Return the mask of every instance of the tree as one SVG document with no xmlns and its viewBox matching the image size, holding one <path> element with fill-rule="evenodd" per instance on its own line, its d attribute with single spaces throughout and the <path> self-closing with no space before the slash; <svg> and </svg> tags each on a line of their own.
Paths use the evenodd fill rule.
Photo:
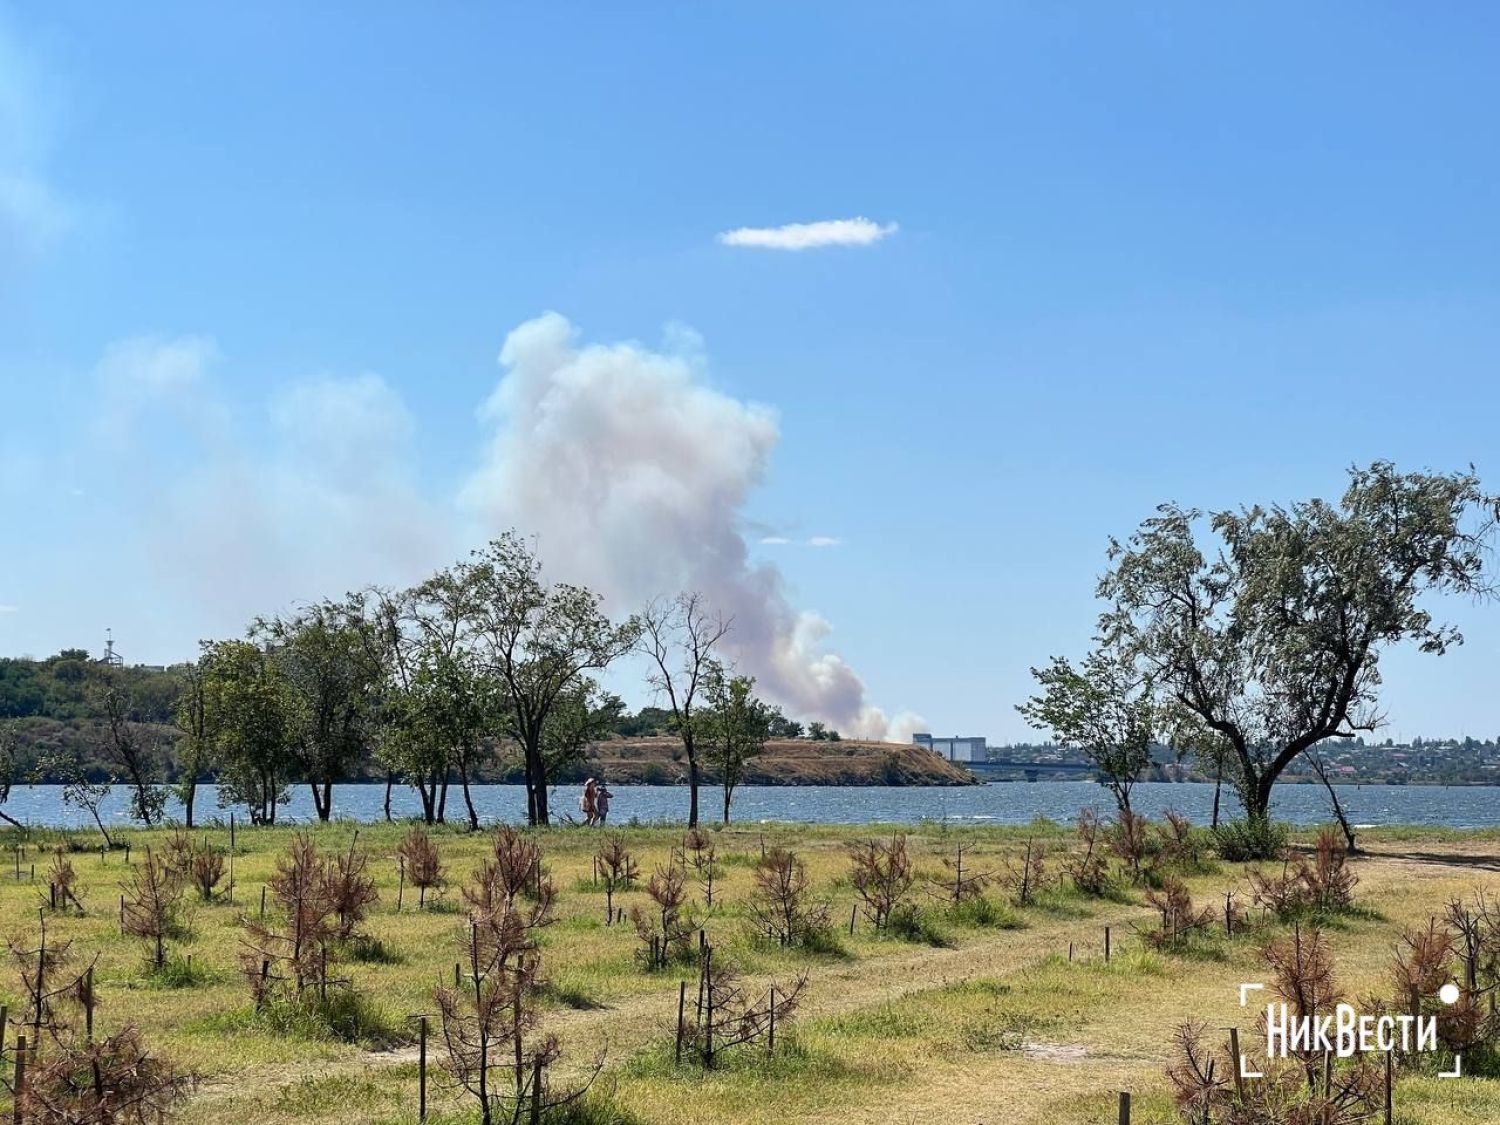
<svg viewBox="0 0 1500 1125">
<path fill-rule="evenodd" d="M 16 736 L 12 722 L 0 722 L 0 818 L 14 827 L 24 831 L 24 826 L 4 810 L 3 806 L 8 802 L 13 786 L 21 775 L 21 770 Z"/>
<path fill-rule="evenodd" d="M 1168 706 L 1160 718 L 1161 724 L 1169 733 L 1169 741 L 1179 760 L 1191 758 L 1199 770 L 1214 777 L 1215 786 L 1211 817 L 1211 828 L 1218 828 L 1220 821 L 1222 785 L 1227 776 L 1234 785 L 1234 770 L 1238 767 L 1232 744 L 1219 732 L 1207 727 L 1193 714 L 1179 707 Z"/>
<path fill-rule="evenodd" d="M 297 766 L 310 787 L 319 821 L 331 818 L 333 782 L 348 775 L 369 744 L 372 700 L 381 672 L 359 632 L 365 622 L 365 596 L 354 593 L 344 602 L 323 601 L 306 607 L 290 617 L 260 618 L 252 625 L 251 636 L 262 642 L 278 669 L 288 703 L 286 732 Z"/>
<path fill-rule="evenodd" d="M 183 671 L 182 688 L 174 714 L 174 723 L 180 734 L 175 746 L 178 772 L 176 794 L 184 809 L 186 828 L 193 829 L 196 791 L 200 779 L 213 767 L 216 733 L 209 721 L 210 713 L 204 664 L 209 658 L 211 646 L 204 641 L 200 646 L 200 661 L 187 666 Z"/>
<path fill-rule="evenodd" d="M 109 666 L 100 666 L 90 694 L 90 709 L 100 724 L 105 753 L 115 766 L 123 770 L 132 787 L 130 811 L 133 818 L 148 826 L 162 818 L 167 793 L 158 782 L 154 754 L 144 745 L 143 734 L 129 689 L 115 669 Z"/>
<path fill-rule="evenodd" d="M 220 763 L 220 804 L 246 803 L 253 824 L 275 825 L 277 805 L 287 799 L 287 780 L 296 764 L 288 748 L 288 716 L 291 705 L 279 665 L 257 645 L 248 641 L 216 641 L 205 648 L 203 662 L 206 721 L 215 734 L 214 744 Z"/>
<path fill-rule="evenodd" d="M 549 774 L 543 738 L 548 720 L 562 695 L 577 686 L 588 671 L 601 671 L 635 646 L 640 626 L 634 618 L 615 626 L 601 610 L 599 596 L 582 587 L 544 582 L 534 551 L 514 533 L 507 533 L 475 553 L 472 561 L 455 567 L 455 577 L 466 593 L 466 615 L 471 641 L 484 669 L 499 681 L 503 731 L 520 745 L 524 758 L 529 824 L 549 824 L 548 794 Z"/>
<path fill-rule="evenodd" d="M 723 795 L 723 824 L 729 824 L 733 792 L 743 778 L 747 762 L 763 752 L 775 714 L 774 709 L 753 694 L 754 678 L 740 676 L 726 678 L 721 669 L 715 668 L 708 680 L 708 709 L 700 716 L 703 747 L 719 773 Z"/>
<path fill-rule="evenodd" d="M 1051 730 L 1058 741 L 1077 748 L 1101 771 L 1121 810 L 1130 810 L 1130 792 L 1140 772 L 1149 766 L 1155 707 L 1150 682 L 1139 675 L 1129 661 L 1114 651 L 1095 649 L 1077 669 L 1064 657 L 1054 657 L 1048 667 L 1031 669 L 1042 690 L 1039 694 L 1017 708 L 1035 727 Z"/>
<path fill-rule="evenodd" d="M 1437 623 L 1426 606 L 1428 594 L 1491 595 L 1493 587 L 1485 564 L 1500 504 L 1482 491 L 1473 471 L 1453 474 L 1399 473 L 1387 461 L 1351 471 L 1349 484 L 1337 505 L 1316 499 L 1279 507 L 1215 512 L 1207 520 L 1220 545 L 1207 553 L 1195 539 L 1202 512 L 1165 504 L 1125 542 L 1111 541 L 1110 567 L 1097 592 L 1109 605 L 1100 622 L 1106 641 L 1131 658 L 1161 694 L 1228 739 L 1239 765 L 1235 773 L 1245 811 L 1252 820 L 1267 820 L 1272 788 L 1285 769 L 1308 748 L 1330 737 L 1352 737 L 1378 727 L 1379 659 L 1383 648 L 1406 641 L 1434 655 L 1463 640 L 1454 627 Z"/>
<path fill-rule="evenodd" d="M 673 727 L 681 741 L 688 761 L 689 801 L 688 827 L 695 828 L 699 825 L 699 799 L 700 767 L 697 753 L 701 718 L 695 709 L 699 694 L 716 668 L 713 651 L 730 630 L 731 621 L 708 610 L 701 593 L 690 592 L 669 600 L 657 599 L 648 604 L 640 616 L 640 647 L 655 667 L 648 676 L 648 684 L 669 703 Z"/>
<path fill-rule="evenodd" d="M 608 736 L 616 724 L 623 709 L 623 703 L 616 695 L 601 692 L 597 683 L 590 678 L 584 678 L 560 694 L 544 725 L 542 735 L 542 753 L 547 777 L 551 779 L 565 777 L 572 767 L 582 761 L 589 745 Z"/>
<path fill-rule="evenodd" d="M 64 805 L 87 811 L 97 826 L 108 848 L 114 848 L 114 841 L 103 822 L 100 809 L 111 792 L 113 779 L 108 777 L 102 781 L 94 781 L 77 755 L 58 752 L 42 759 L 37 766 L 37 775 L 56 777 L 63 786 L 62 797 Z"/>
</svg>

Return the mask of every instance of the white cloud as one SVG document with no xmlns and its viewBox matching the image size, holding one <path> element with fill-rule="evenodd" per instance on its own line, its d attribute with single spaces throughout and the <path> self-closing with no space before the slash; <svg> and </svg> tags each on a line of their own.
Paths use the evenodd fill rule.
<svg viewBox="0 0 1500 1125">
<path fill-rule="evenodd" d="M 787 537 L 778 535 L 769 535 L 759 538 L 758 543 L 765 545 L 783 545 L 790 544 L 792 540 Z"/>
<path fill-rule="evenodd" d="M 816 548 L 824 548 L 840 546 L 843 542 L 840 538 L 829 536 L 813 536 L 807 540 L 807 545 Z"/>
<path fill-rule="evenodd" d="M 866 246 L 882 240 L 898 230 L 898 223 L 880 224 L 864 217 L 804 223 L 795 223 L 769 228 L 742 227 L 720 233 L 717 240 L 726 246 L 795 251 L 831 246 Z"/>
<path fill-rule="evenodd" d="M 0 614 L 13 614 L 19 612 L 19 606 L 12 604 L 0 604 Z"/>
</svg>

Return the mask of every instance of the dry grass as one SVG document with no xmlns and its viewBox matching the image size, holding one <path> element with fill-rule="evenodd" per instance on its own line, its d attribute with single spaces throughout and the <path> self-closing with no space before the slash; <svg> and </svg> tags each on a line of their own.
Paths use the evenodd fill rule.
<svg viewBox="0 0 1500 1125">
<path fill-rule="evenodd" d="M 1225 1027 L 1238 1016 L 1236 984 L 1259 977 L 1255 938 L 1219 944 L 1211 957 L 1149 953 L 1130 928 L 1151 926 L 1152 914 L 1139 895 L 1117 903 L 1052 890 L 1021 914 L 1023 928 L 978 927 L 943 918 L 948 949 L 878 937 L 863 923 L 851 939 L 848 844 L 877 828 L 733 827 L 714 834 L 723 873 L 714 894 L 724 904 L 702 919 L 714 945 L 731 954 L 752 981 L 809 974 L 799 1026 L 776 1061 L 747 1057 L 711 1077 L 672 1068 L 669 1039 L 679 979 L 692 976 L 692 966 L 644 973 L 630 926 L 603 926 L 603 891 L 590 883 L 596 832 L 565 828 L 536 834 L 558 891 L 558 922 L 545 934 L 544 965 L 551 982 L 545 1026 L 563 1040 L 563 1075 L 589 1066 L 601 1045 L 608 1048 L 606 1079 L 618 1107 L 653 1125 L 852 1122 L 1112 1123 L 1115 1090 L 1136 1094 L 1137 1122 L 1170 1122 L 1163 1069 L 1173 1027 L 1191 1015 Z M 195 983 L 152 976 L 138 940 L 119 935 L 116 917 L 123 853 L 74 855 L 85 914 L 49 917 L 49 932 L 98 957 L 99 1023 L 106 1030 L 137 1022 L 151 1045 L 204 1078 L 182 1119 L 202 1123 L 415 1121 L 415 1051 L 406 1045 L 379 1051 L 257 1025 L 238 966 L 240 911 L 257 912 L 261 890 L 292 833 L 278 830 L 239 831 L 233 903 L 195 904 L 173 951 L 194 956 Z M 1329 934 L 1349 993 L 1388 992 L 1391 950 L 1403 926 L 1424 922 L 1453 894 L 1500 883 L 1500 840 L 1493 834 L 1367 832 L 1373 856 L 1356 860 L 1358 902 L 1377 916 L 1350 919 Z M 371 825 L 359 832 L 381 897 L 363 927 L 381 956 L 341 964 L 392 1025 L 432 1007 L 432 990 L 458 957 L 464 930 L 452 890 L 420 912 L 408 882 L 405 910 L 396 914 L 397 848 L 405 825 Z M 804 860 L 817 893 L 830 901 L 842 948 L 817 953 L 771 949 L 752 940 L 743 910 L 762 845 L 790 847 Z M 1500 1081 L 1411 1078 L 1399 1087 L 1400 1119 L 1439 1125 L 1500 1119 Z M 1031 835 L 1057 846 L 1062 836 L 1043 828 L 916 829 L 909 840 L 920 876 L 938 877 L 959 839 L 971 845 L 974 868 L 998 869 Z M 13 835 L 0 838 L 0 936 L 23 936 L 33 929 L 47 888 L 8 875 Z M 467 880 L 489 849 L 489 836 L 436 831 L 451 887 Z M 644 871 L 666 861 L 678 832 L 628 828 L 620 831 Z M 1195 900 L 1211 905 L 1246 878 L 1236 865 L 1188 879 Z M 353 825 L 318 828 L 319 847 L 347 848 Z M 17 1003 L 17 982 L 0 972 L 0 1002 Z M 459 1101 L 435 1078 L 434 1103 L 456 1111 Z M 132 834 L 136 859 L 165 833 Z M 640 888 L 615 894 L 619 907 L 644 904 Z M 1115 959 L 1103 965 L 1104 925 L 1113 929 Z M 22 871 L 40 848 L 50 841 L 32 839 Z M 227 831 L 211 830 L 212 842 L 227 847 Z"/>
</svg>

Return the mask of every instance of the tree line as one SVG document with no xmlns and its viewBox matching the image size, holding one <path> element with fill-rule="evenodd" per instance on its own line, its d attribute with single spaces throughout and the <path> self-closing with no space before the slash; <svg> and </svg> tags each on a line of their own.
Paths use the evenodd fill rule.
<svg viewBox="0 0 1500 1125">
<path fill-rule="evenodd" d="M 200 784 L 217 781 L 221 804 L 247 806 L 252 824 L 273 824 L 294 783 L 307 785 L 320 821 L 332 816 L 334 786 L 354 776 L 385 776 L 387 814 L 394 784 L 412 785 L 428 823 L 447 820 L 449 792 L 456 786 L 470 827 L 480 825 L 470 786 L 501 763 L 514 766 L 526 787 L 529 824 L 552 823 L 551 789 L 583 760 L 588 744 L 613 735 L 665 730 L 680 739 L 688 766 L 688 822 L 697 827 L 705 766 L 718 778 L 725 822 L 746 764 L 773 737 L 798 737 L 804 728 L 755 694 L 753 678 L 735 673 L 722 652 L 734 624 L 694 591 L 657 599 L 622 621 L 609 618 L 598 595 L 584 587 L 547 581 L 532 544 L 509 532 L 412 588 L 369 588 L 251 621 L 244 637 L 201 641 L 198 659 L 165 675 L 90 661 L 79 649 L 58 654 L 43 677 L 20 661 L 0 661 L 0 718 L 44 711 L 93 722 L 93 770 L 78 751 L 44 753 L 29 773 L 62 781 L 65 800 L 99 817 L 99 806 L 114 783 L 127 786 L 132 818 L 147 825 L 162 821 L 169 795 L 176 795 L 191 828 Z M 645 658 L 649 684 L 664 705 L 632 715 L 598 681 L 605 671 L 631 652 Z M 0 803 L 26 771 L 13 730 L 0 730 Z M 153 736 L 151 723 L 170 728 L 170 751 Z M 838 737 L 819 725 L 814 737 Z"/>
</svg>

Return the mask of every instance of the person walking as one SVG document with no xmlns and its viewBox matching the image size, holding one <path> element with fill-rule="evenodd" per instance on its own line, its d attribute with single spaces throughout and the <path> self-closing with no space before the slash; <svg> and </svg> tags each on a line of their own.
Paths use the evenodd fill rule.
<svg viewBox="0 0 1500 1125">
<path fill-rule="evenodd" d="M 584 817 L 584 826 L 591 826 L 595 823 L 597 815 L 597 805 L 598 783 L 591 777 L 586 780 L 580 800 L 580 807 Z"/>
<path fill-rule="evenodd" d="M 595 793 L 595 823 L 602 827 L 606 822 L 612 794 L 602 782 L 598 786 Z"/>
</svg>

